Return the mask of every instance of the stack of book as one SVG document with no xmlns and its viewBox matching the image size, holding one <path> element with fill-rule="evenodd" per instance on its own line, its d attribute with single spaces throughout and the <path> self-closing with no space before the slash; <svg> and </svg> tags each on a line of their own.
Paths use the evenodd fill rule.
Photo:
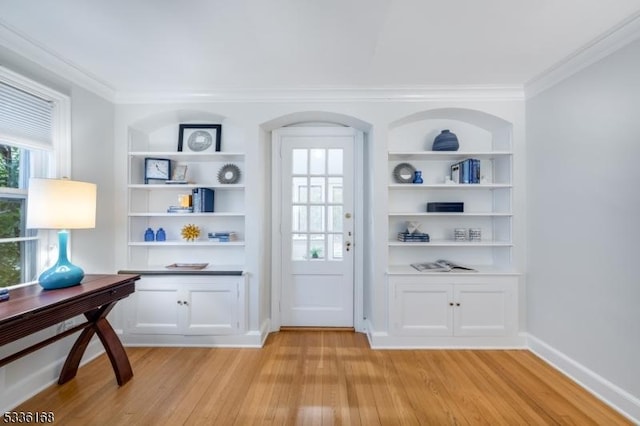
<svg viewBox="0 0 640 426">
<path fill-rule="evenodd" d="M 213 189 L 200 187 L 201 188 L 194 188 L 192 191 L 192 198 L 193 212 L 195 213 L 214 212 L 214 193 Z"/>
<path fill-rule="evenodd" d="M 457 163 L 451 165 L 451 180 L 456 183 L 476 184 L 480 183 L 480 160 L 470 158 Z"/>
<path fill-rule="evenodd" d="M 397 237 L 399 241 L 404 242 L 429 242 L 430 240 L 428 233 L 422 233 L 416 232 L 412 233 L 406 232 L 400 232 Z"/>
<path fill-rule="evenodd" d="M 167 210 L 168 213 L 193 213 L 194 211 L 193 207 L 191 206 L 187 207 L 177 206 L 169 206 Z"/>
<path fill-rule="evenodd" d="M 213 233 L 208 233 L 208 239 L 209 241 L 218 242 L 225 242 L 236 241 L 238 240 L 237 235 L 235 232 L 217 232 Z"/>
</svg>

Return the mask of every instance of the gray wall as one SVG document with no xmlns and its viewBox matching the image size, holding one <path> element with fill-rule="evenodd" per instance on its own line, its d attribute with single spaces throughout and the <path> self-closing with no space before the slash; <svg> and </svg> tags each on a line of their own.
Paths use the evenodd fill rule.
<svg viewBox="0 0 640 426">
<path fill-rule="evenodd" d="M 636 397 L 640 397 L 640 248 L 640 42 L 634 42 L 537 96 L 527 101 L 527 154 L 528 252 L 527 295 L 528 331 L 533 336 Z"/>
</svg>

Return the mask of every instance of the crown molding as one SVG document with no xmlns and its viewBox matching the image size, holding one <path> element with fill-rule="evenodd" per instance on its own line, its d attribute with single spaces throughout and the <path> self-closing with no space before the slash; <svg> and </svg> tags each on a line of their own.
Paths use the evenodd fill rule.
<svg viewBox="0 0 640 426">
<path fill-rule="evenodd" d="M 118 92 L 115 97 L 114 102 L 118 104 L 171 103 L 251 102 L 383 102 L 387 101 L 418 102 L 443 100 L 486 101 L 524 100 L 524 88 L 519 85 L 509 85 L 497 86 L 489 85 L 467 86 L 455 86 L 433 86 L 386 88 L 310 88 L 288 89 L 228 89 L 182 92 Z"/>
<path fill-rule="evenodd" d="M 46 48 L 34 40 L 3 22 L 0 19 L 0 45 L 52 72 L 57 75 L 104 98 L 109 101 L 114 102 L 116 92 L 114 88 L 64 58 L 60 55 Z"/>
<path fill-rule="evenodd" d="M 559 83 L 565 79 L 611 54 L 632 42 L 640 39 L 640 12 L 636 13 L 579 49 L 542 73 L 525 83 L 524 89 L 526 100 L 533 97 Z"/>
</svg>

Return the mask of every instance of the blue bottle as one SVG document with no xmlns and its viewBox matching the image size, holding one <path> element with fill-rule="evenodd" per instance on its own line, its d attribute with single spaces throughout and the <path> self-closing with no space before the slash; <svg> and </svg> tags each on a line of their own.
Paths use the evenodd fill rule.
<svg viewBox="0 0 640 426">
<path fill-rule="evenodd" d="M 163 228 L 159 228 L 156 234 L 156 238 L 155 236 L 156 241 L 166 241 L 166 234 Z"/>
<path fill-rule="evenodd" d="M 147 228 L 144 235 L 144 241 L 146 242 L 150 241 L 154 241 L 154 232 L 151 228 Z"/>
<path fill-rule="evenodd" d="M 417 184 L 422 184 L 423 182 L 423 180 L 421 176 L 421 171 L 416 170 L 414 173 L 414 178 L 412 182 L 412 183 Z"/>
</svg>

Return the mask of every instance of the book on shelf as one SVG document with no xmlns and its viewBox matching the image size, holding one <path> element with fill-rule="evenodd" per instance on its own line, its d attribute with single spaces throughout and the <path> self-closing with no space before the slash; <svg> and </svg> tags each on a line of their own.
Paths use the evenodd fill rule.
<svg viewBox="0 0 640 426">
<path fill-rule="evenodd" d="M 168 213 L 193 213 L 193 207 L 174 206 L 170 206 L 166 209 Z"/>
<path fill-rule="evenodd" d="M 411 264 L 412 267 L 421 272 L 478 272 L 474 268 L 450 261 L 445 259 L 441 259 L 434 262 L 415 263 Z"/>
<path fill-rule="evenodd" d="M 480 183 L 480 160 L 471 158 L 469 158 L 454 164 L 450 166 L 450 178 L 454 183 L 475 184 Z"/>
<path fill-rule="evenodd" d="M 405 232 L 399 232 L 397 237 L 398 241 L 405 242 L 429 242 L 431 237 L 426 233 L 422 233 L 418 232 L 410 233 L 407 231 Z"/>
<path fill-rule="evenodd" d="M 208 240 L 214 242 L 224 242 L 237 241 L 238 239 L 237 235 L 234 231 L 231 231 L 227 232 L 212 232 L 208 233 Z"/>
<path fill-rule="evenodd" d="M 192 200 L 193 210 L 195 213 L 214 212 L 214 190 L 208 188 L 200 187 L 192 189 Z"/>
</svg>

